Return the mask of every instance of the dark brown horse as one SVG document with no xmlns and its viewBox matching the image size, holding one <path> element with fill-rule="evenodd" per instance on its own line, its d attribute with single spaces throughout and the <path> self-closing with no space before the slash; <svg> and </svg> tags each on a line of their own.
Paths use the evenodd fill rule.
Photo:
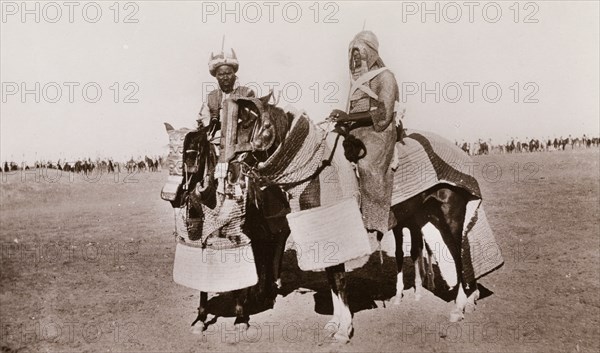
<svg viewBox="0 0 600 353">
<path fill-rule="evenodd" d="M 274 252 L 280 247 L 273 245 L 274 241 L 279 235 L 271 230 L 262 213 L 257 210 L 254 202 L 248 202 L 246 209 L 246 221 L 243 227 L 245 233 L 250 237 L 259 279 L 255 286 L 237 290 L 231 293 L 235 300 L 235 326 L 242 329 L 247 329 L 249 320 L 249 304 L 258 309 L 272 307 L 276 293 L 274 288 L 275 276 L 273 269 L 279 267 L 273 265 Z M 187 204 L 190 208 L 190 215 L 196 218 L 202 218 L 202 203 L 213 209 L 216 196 L 217 182 L 213 175 L 217 161 L 216 147 L 208 141 L 206 128 L 201 127 L 196 131 L 191 131 L 185 135 L 183 157 L 183 162 L 188 182 L 178 196 L 172 203 L 172 207 L 181 207 Z M 197 317 L 192 323 L 191 332 L 199 335 L 207 328 L 208 306 L 208 293 L 201 291 Z M 225 183 L 237 184 L 241 175 L 238 164 L 232 164 L 230 176 Z M 255 196 L 247 198 L 251 201 Z M 277 260 L 279 264 L 281 260 Z"/>
<path fill-rule="evenodd" d="M 423 237 L 422 228 L 428 223 L 434 225 L 440 233 L 454 260 L 458 281 L 454 289 L 456 293 L 456 305 L 451 312 L 450 321 L 462 320 L 468 298 L 474 302 L 478 295 L 475 279 L 468 283 L 462 275 L 461 248 L 463 227 L 469 194 L 454 186 L 443 184 L 431 188 L 401 203 L 392 206 L 392 210 L 398 222 L 393 231 L 396 241 L 396 257 L 398 272 L 396 303 L 400 301 L 403 289 L 402 276 L 403 253 L 402 244 L 402 228 L 410 229 L 412 243 L 411 256 L 417 265 L 422 263 Z M 269 181 L 267 176 L 260 176 L 260 163 L 265 161 L 277 148 L 285 148 L 284 139 L 292 124 L 294 116 L 273 105 L 268 104 L 269 96 L 258 99 L 246 100 L 237 100 L 238 104 L 243 105 L 245 110 L 250 111 L 256 116 L 253 128 L 245 131 L 252 136 L 245 139 L 250 141 L 250 154 L 255 161 L 252 173 L 256 182 L 285 190 L 286 186 Z M 352 334 L 352 314 L 349 309 L 346 282 L 345 266 L 343 263 L 326 268 L 327 279 L 331 287 L 334 311 L 332 320 L 326 325 L 327 330 L 334 326 L 333 336 L 339 341 L 348 341 Z M 415 287 L 418 299 L 421 289 L 420 276 L 418 274 Z M 311 183 L 311 179 L 299 182 Z M 416 269 L 415 273 L 419 274 L 421 270 Z"/>
</svg>

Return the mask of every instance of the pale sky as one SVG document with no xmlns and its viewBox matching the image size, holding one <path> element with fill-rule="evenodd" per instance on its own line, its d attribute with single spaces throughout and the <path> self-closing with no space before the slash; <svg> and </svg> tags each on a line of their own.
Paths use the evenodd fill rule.
<svg viewBox="0 0 600 353">
<path fill-rule="evenodd" d="M 234 47 L 240 62 L 239 82 L 253 87 L 260 94 L 267 94 L 270 85 L 283 92 L 279 106 L 290 104 L 306 111 L 317 122 L 335 108 L 345 109 L 349 86 L 347 45 L 364 26 L 378 35 L 382 60 L 393 71 L 404 95 L 399 104 L 406 109 L 405 127 L 433 131 L 454 141 L 492 138 L 494 142 L 504 142 L 510 138 L 598 135 L 600 131 L 599 86 L 599 5 L 598 1 L 473 2 L 472 8 L 464 3 L 428 2 L 425 9 L 418 2 L 275 2 L 229 3 L 222 9 L 222 2 L 170 1 L 119 2 L 118 13 L 113 1 L 80 3 L 71 8 L 58 1 L 55 6 L 28 1 L 26 10 L 20 2 L 2 1 L 0 70 L 2 85 L 0 133 L 0 160 L 31 161 L 36 157 L 53 159 L 102 156 L 120 158 L 162 152 L 168 140 L 163 121 L 177 127 L 193 127 L 208 86 L 217 86 L 206 65 L 211 51 L 219 52 L 224 34 L 226 51 Z M 24 88 L 34 93 L 37 82 L 40 87 L 37 93 L 22 94 Z M 423 89 L 432 92 L 421 97 Z M 99 87 L 102 95 L 95 97 Z M 69 86 L 73 94 L 69 101 Z"/>
</svg>

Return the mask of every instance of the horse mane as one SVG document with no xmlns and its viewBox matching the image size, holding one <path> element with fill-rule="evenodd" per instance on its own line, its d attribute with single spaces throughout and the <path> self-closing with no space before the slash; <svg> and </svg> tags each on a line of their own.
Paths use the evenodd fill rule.
<svg viewBox="0 0 600 353">
<path fill-rule="evenodd" d="M 276 134 L 276 140 L 279 144 L 283 144 L 288 133 L 291 128 L 293 121 L 295 117 L 292 113 L 288 112 L 287 113 L 282 109 L 274 105 L 268 104 L 267 107 L 271 120 L 274 125 Z"/>
</svg>

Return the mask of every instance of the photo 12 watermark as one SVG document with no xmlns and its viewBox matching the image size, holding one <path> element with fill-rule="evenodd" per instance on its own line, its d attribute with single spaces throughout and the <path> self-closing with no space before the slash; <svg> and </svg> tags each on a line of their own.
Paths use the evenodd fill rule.
<svg viewBox="0 0 600 353">
<path fill-rule="evenodd" d="M 502 342 L 517 342 L 521 344 L 529 344 L 538 343 L 540 339 L 539 329 L 536 323 L 522 322 L 512 322 L 509 320 L 505 322 L 488 321 L 476 322 L 448 323 L 413 321 L 405 321 L 400 324 L 398 330 L 398 338 L 405 343 L 433 343 L 446 342 L 450 344 L 455 343 L 481 343 L 479 344 Z"/>
<path fill-rule="evenodd" d="M 451 162 L 447 163 L 448 168 L 451 168 L 457 172 L 470 176 L 478 180 L 488 183 L 510 182 L 517 183 L 527 183 L 531 184 L 540 182 L 539 176 L 541 171 L 544 169 L 541 163 L 532 161 L 522 162 L 515 162 L 507 166 L 494 161 L 484 162 L 475 160 L 462 163 Z M 437 181 L 439 176 L 437 171 L 430 161 L 425 162 L 417 162 L 401 163 L 395 172 L 394 179 L 400 182 L 417 181 L 425 184 Z"/>
<path fill-rule="evenodd" d="M 498 2 L 492 1 L 447 1 L 443 2 L 439 1 L 403 1 L 400 18 L 402 23 L 406 24 L 413 23 L 484 23 L 493 24 L 507 22 L 526 24 L 536 24 L 540 22 L 540 7 L 537 2 L 513 1 L 502 1 Z"/>
<path fill-rule="evenodd" d="M 123 163 L 119 162 L 103 164 L 99 166 L 94 163 L 90 163 L 79 161 L 60 161 L 62 162 L 48 166 L 43 166 L 38 162 L 34 165 L 30 166 L 24 162 L 20 166 L 16 164 L 11 165 L 15 168 L 4 168 L 9 170 L 0 172 L 0 181 L 2 184 L 19 182 L 22 183 L 75 183 L 79 182 L 96 183 L 108 181 L 116 184 L 123 183 L 138 183 L 140 180 L 140 173 L 150 171 L 159 171 L 159 168 L 151 169 L 146 165 L 141 165 L 141 161 Z"/>
<path fill-rule="evenodd" d="M 294 104 L 300 102 L 303 98 L 310 102 L 332 104 L 341 102 L 339 84 L 335 82 L 320 82 L 316 81 L 308 84 L 295 82 L 262 81 L 264 82 L 249 82 L 241 84 L 253 91 L 256 97 L 262 97 L 272 93 L 275 101 L 280 105 L 287 104 Z M 208 94 L 213 91 L 219 89 L 218 82 L 202 82 L 202 92 L 203 102 L 206 102 Z M 236 89 L 239 85 L 236 80 Z"/>
<path fill-rule="evenodd" d="M 247 328 L 236 326 L 231 323 L 223 322 L 209 325 L 203 333 L 201 339 L 203 343 L 226 343 L 230 344 L 237 343 L 271 343 L 283 341 L 289 344 L 303 344 L 308 343 L 316 345 L 327 344 L 332 344 L 336 342 L 328 329 L 329 327 L 333 333 L 338 328 L 332 323 L 324 326 L 321 322 L 307 323 L 292 320 L 283 322 L 278 321 L 250 322 Z"/>
<path fill-rule="evenodd" d="M 139 103 L 140 101 L 138 94 L 140 90 L 138 83 L 130 81 L 126 82 L 121 82 L 115 81 L 110 84 L 103 84 L 96 82 L 88 82 L 66 81 L 64 82 L 2 82 L 2 103 L 13 103 L 17 102 L 25 104 L 36 103 L 97 103 L 104 99 L 116 103 Z"/>
<path fill-rule="evenodd" d="M 107 263 L 113 266 L 118 266 L 135 263 L 141 258 L 140 247 L 140 242 L 64 242 L 60 241 L 40 242 L 34 242 L 20 241 L 16 239 L 14 241 L 0 243 L 0 260 L 6 264 L 12 264 L 41 266 L 52 264 L 63 264 L 67 263 L 73 265 L 80 263 L 94 264 Z"/>
<path fill-rule="evenodd" d="M 249 1 L 240 1 L 222 2 L 204 1 L 202 4 L 202 23 L 225 23 L 234 24 L 239 23 L 292 24 L 301 23 L 306 24 L 313 23 L 336 24 L 340 22 L 340 5 L 336 2 L 297 2 L 265 1 L 261 2 Z"/>
<path fill-rule="evenodd" d="M 503 101 L 509 101 L 515 103 L 539 103 L 538 94 L 540 90 L 538 83 L 534 82 L 514 82 L 509 85 L 505 85 L 495 81 L 481 82 L 474 81 L 462 82 L 410 82 L 404 81 L 400 83 L 401 95 L 401 102 L 405 103 L 416 100 L 421 103 L 478 103 L 482 102 L 489 103 L 497 103 Z"/>
<path fill-rule="evenodd" d="M 129 321 L 112 321 L 108 322 L 88 321 L 84 322 L 75 320 L 71 321 L 62 321 L 51 319 L 41 320 L 37 319 L 24 322 L 18 322 L 4 321 L 0 322 L 0 341 L 3 345 L 10 346 L 21 346 L 32 345 L 42 343 L 52 343 L 78 347 L 83 343 L 90 344 L 96 344 L 101 342 L 115 344 L 140 344 L 137 336 L 139 332 L 139 324 Z"/>
<path fill-rule="evenodd" d="M 20 23 L 25 24 L 38 23 L 83 23 L 92 24 L 110 22 L 108 23 L 136 24 L 140 22 L 140 7 L 138 2 L 128 1 L 97 1 L 1 1 L 2 23 Z"/>
</svg>

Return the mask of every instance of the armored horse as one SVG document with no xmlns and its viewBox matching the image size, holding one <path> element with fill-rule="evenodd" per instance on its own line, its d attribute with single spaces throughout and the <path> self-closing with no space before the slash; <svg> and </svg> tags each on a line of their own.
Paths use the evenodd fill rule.
<svg viewBox="0 0 600 353">
<path fill-rule="evenodd" d="M 170 138 L 171 149 L 167 163 L 170 174 L 170 180 L 162 191 L 162 199 L 169 200 L 175 212 L 176 236 L 178 242 L 186 243 L 191 246 L 198 244 L 203 250 L 210 249 L 210 241 L 217 242 L 225 239 L 219 237 L 220 230 L 213 232 L 214 228 L 207 227 L 206 223 L 214 222 L 215 211 L 223 204 L 224 199 L 233 197 L 232 189 L 243 188 L 243 192 L 247 194 L 247 188 L 240 172 L 239 164 L 229 164 L 227 177 L 219 181 L 214 177 L 219 160 L 219 149 L 208 140 L 206 128 L 201 127 L 197 130 L 185 129 L 176 130 L 170 124 L 164 123 Z M 242 261 L 236 261 L 235 265 L 246 265 L 251 262 L 257 273 L 257 283 L 242 281 L 240 285 L 232 284 L 233 290 L 224 289 L 209 292 L 230 292 L 235 299 L 234 324 L 237 328 L 248 329 L 250 305 L 257 309 L 272 307 L 275 295 L 274 280 L 277 267 L 273 265 L 274 253 L 279 252 L 274 240 L 279 235 L 269 229 L 267 221 L 250 200 L 256 199 L 256 194 L 241 201 L 245 203 L 242 208 L 244 212 L 235 217 L 239 223 L 232 226 L 227 218 L 224 222 L 236 239 L 247 236 L 251 244 L 252 260 L 245 255 Z M 173 272 L 175 281 L 192 288 L 200 288 L 198 313 L 191 325 L 191 333 L 200 334 L 208 327 L 208 291 L 203 288 L 215 288 L 216 283 L 196 283 L 198 278 L 177 280 L 176 272 L 190 273 L 192 277 L 197 268 L 181 269 L 181 266 Z M 227 289 L 231 281 L 235 282 L 236 278 L 217 278 L 219 273 L 215 273 L 215 282 L 221 281 Z M 228 265 L 217 255 L 216 268 L 207 270 L 214 271 Z M 211 252 L 200 253 L 210 259 Z M 211 282 L 210 278 L 201 278 L 205 282 Z M 222 193 L 217 193 L 220 182 Z M 230 251 L 228 255 L 241 255 Z M 191 267 L 196 263 L 185 264 Z M 176 268 L 178 254 L 176 249 Z M 208 261 L 203 257 L 202 262 Z M 191 255 L 198 257 L 197 253 Z"/>
<path fill-rule="evenodd" d="M 477 279 L 501 266 L 503 261 L 499 253 L 492 259 L 482 254 L 482 247 L 489 253 L 489 246 L 497 246 L 489 229 L 481 204 L 481 195 L 477 182 L 473 176 L 460 171 L 457 164 L 468 160 L 467 156 L 451 142 L 427 133 L 413 133 L 404 138 L 406 144 L 420 150 L 420 153 L 406 153 L 395 173 L 394 186 L 399 188 L 392 198 L 392 211 L 398 223 L 393 228 L 396 245 L 396 260 L 398 269 L 396 303 L 402 299 L 403 282 L 402 277 L 403 252 L 402 245 L 402 228 L 410 229 L 412 242 L 411 255 L 416 264 L 420 264 L 423 251 L 423 227 L 429 223 L 438 230 L 454 261 L 455 269 L 455 283 L 447 283 L 456 293 L 455 305 L 450 314 L 450 321 L 458 321 L 464 318 L 465 307 L 469 302 L 474 304 L 478 297 Z M 246 176 L 262 189 L 273 188 L 283 191 L 289 203 L 281 212 L 290 212 L 289 216 L 299 211 L 326 206 L 325 194 L 345 193 L 344 188 L 326 190 L 337 181 L 348 177 L 341 172 L 352 168 L 349 161 L 339 157 L 342 152 L 339 146 L 343 136 L 333 131 L 319 130 L 306 114 L 287 112 L 273 104 L 269 104 L 270 96 L 259 98 L 240 98 L 226 101 L 225 108 L 237 112 L 238 120 L 245 128 L 237 129 L 238 148 L 232 154 L 232 159 L 243 165 Z M 333 317 L 325 326 L 336 340 L 346 343 L 353 334 L 352 315 L 348 303 L 346 268 L 345 263 L 323 265 L 332 293 Z M 435 177 L 423 183 L 422 174 L 428 171 L 413 172 L 421 161 L 413 159 L 415 155 L 425 158 L 424 163 Z M 416 283 L 416 292 L 421 291 L 421 283 Z M 408 173 L 407 165 L 411 167 L 412 173 Z M 407 174 L 420 174 L 412 178 Z M 412 187 L 401 186 L 413 183 Z"/>
</svg>

